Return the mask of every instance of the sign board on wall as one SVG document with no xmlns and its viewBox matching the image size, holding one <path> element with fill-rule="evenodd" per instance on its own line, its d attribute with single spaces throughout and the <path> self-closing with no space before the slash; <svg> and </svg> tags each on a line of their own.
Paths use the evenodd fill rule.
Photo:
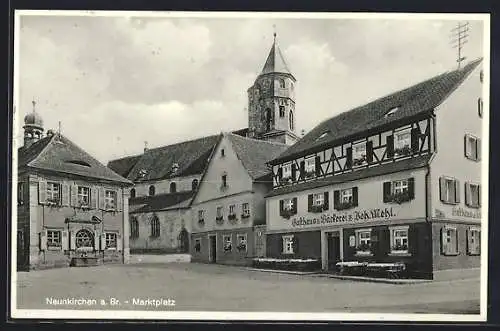
<svg viewBox="0 0 500 331">
<path fill-rule="evenodd" d="M 293 227 L 298 227 L 317 226 L 324 225 L 341 224 L 347 222 L 351 222 L 373 220 L 387 220 L 396 216 L 396 215 L 392 207 L 390 208 L 378 208 L 367 210 L 361 210 L 348 213 L 324 213 L 315 217 L 308 217 L 302 216 L 297 218 L 293 218 L 291 223 Z"/>
</svg>

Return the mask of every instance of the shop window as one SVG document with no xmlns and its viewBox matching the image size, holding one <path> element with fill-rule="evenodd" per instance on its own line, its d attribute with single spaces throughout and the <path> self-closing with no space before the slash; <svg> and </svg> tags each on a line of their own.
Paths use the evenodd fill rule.
<svg viewBox="0 0 500 331">
<path fill-rule="evenodd" d="M 294 246 L 293 242 L 294 236 L 292 235 L 285 235 L 287 236 L 282 236 L 283 248 L 282 254 L 294 254 Z"/>
<path fill-rule="evenodd" d="M 480 229 L 476 228 L 470 228 L 467 232 L 467 254 L 470 255 L 480 255 L 481 247 L 480 233 Z"/>
<path fill-rule="evenodd" d="M 247 235 L 245 234 L 238 234 L 237 237 L 237 250 L 240 252 L 247 252 Z"/>
<path fill-rule="evenodd" d="M 49 204 L 59 205 L 61 202 L 61 186 L 59 183 L 51 182 L 47 182 L 46 191 L 46 202 Z M 88 187 L 87 190 L 87 201 L 86 205 L 90 204 L 89 203 L 88 194 Z M 80 187 L 78 187 L 78 193 L 80 196 Z"/>
<path fill-rule="evenodd" d="M 151 185 L 149 188 L 149 196 L 154 196 L 155 194 L 155 186 Z"/>
<path fill-rule="evenodd" d="M 250 216 L 250 210 L 249 203 L 243 203 L 242 206 L 242 217 L 245 218 Z"/>
<path fill-rule="evenodd" d="M 464 135 L 464 150 L 465 156 L 466 158 L 475 161 L 479 161 L 480 159 L 481 145 L 481 139 L 476 137 L 469 134 Z"/>
<path fill-rule="evenodd" d="M 151 237 L 156 238 L 160 237 L 160 223 L 158 218 L 156 215 L 151 218 Z"/>
<path fill-rule="evenodd" d="M 364 142 L 353 145 L 352 150 L 352 162 L 353 166 L 357 166 L 362 165 L 366 162 L 366 144 L 367 143 Z"/>
<path fill-rule="evenodd" d="M 130 219 L 130 238 L 135 239 L 139 237 L 139 223 L 136 217 L 134 216 L 133 215 Z"/>
<path fill-rule="evenodd" d="M 466 182 L 465 185 L 465 203 L 468 207 L 475 208 L 479 208 L 481 204 L 480 197 L 480 185 Z"/>
<path fill-rule="evenodd" d="M 77 193 L 77 197 L 79 206 L 82 207 L 88 207 L 90 204 L 90 187 L 78 186 Z"/>
<path fill-rule="evenodd" d="M 458 255 L 458 232 L 456 228 L 447 226 L 441 229 L 441 251 L 443 255 Z"/>
<path fill-rule="evenodd" d="M 230 235 L 224 235 L 223 238 L 223 248 L 224 252 L 228 252 L 232 251 L 232 236 Z"/>
<path fill-rule="evenodd" d="M 450 204 L 456 204 L 460 202 L 459 182 L 457 179 L 450 177 L 442 176 L 439 180 L 440 195 L 440 199 L 443 203 Z"/>
<path fill-rule="evenodd" d="M 105 193 L 105 210 L 116 210 L 116 206 L 117 196 L 116 198 L 117 193 L 116 191 L 108 190 L 106 190 Z"/>
<path fill-rule="evenodd" d="M 371 229 L 360 229 L 355 231 L 356 235 L 356 255 L 371 255 Z"/>
<path fill-rule="evenodd" d="M 399 132 L 395 133 L 394 138 L 394 155 L 399 156 L 409 155 L 411 152 L 411 131 L 410 129 L 406 129 Z"/>
<path fill-rule="evenodd" d="M 414 182 L 414 178 L 410 178 L 406 179 L 398 180 L 383 183 L 383 203 L 402 203 L 410 201 L 414 198 L 415 194 Z"/>
<path fill-rule="evenodd" d="M 391 254 L 408 254 L 409 250 L 408 249 L 408 232 L 409 226 L 400 226 L 396 227 L 389 227 L 390 232 L 391 248 Z"/>
<path fill-rule="evenodd" d="M 106 249 L 110 249 L 112 250 L 117 248 L 117 233 L 114 233 L 108 232 L 106 233 L 105 234 L 105 239 L 106 243 L 105 247 Z"/>
<path fill-rule="evenodd" d="M 62 247 L 62 231 L 60 230 L 47 230 L 47 237 L 46 241 L 47 245 L 48 248 L 59 249 Z"/>
<path fill-rule="evenodd" d="M 199 238 L 195 239 L 195 246 L 194 244 L 195 252 L 199 253 L 200 251 L 201 253 L 201 240 L 202 239 Z"/>
</svg>

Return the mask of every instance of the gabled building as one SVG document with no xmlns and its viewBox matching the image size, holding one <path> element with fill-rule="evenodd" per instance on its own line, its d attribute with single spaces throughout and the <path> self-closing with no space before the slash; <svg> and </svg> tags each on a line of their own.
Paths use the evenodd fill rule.
<svg viewBox="0 0 500 331">
<path fill-rule="evenodd" d="M 447 272 L 480 267 L 481 208 L 481 183 L 482 73 L 481 60 L 476 60 L 459 69 L 447 72 L 324 121 L 278 157 L 270 162 L 273 170 L 273 189 L 267 196 L 267 255 L 271 257 L 321 259 L 323 270 L 334 270 L 338 261 L 379 262 L 402 262 L 414 277 L 437 278 Z"/>
<path fill-rule="evenodd" d="M 34 111 L 25 117 L 24 145 L 18 150 L 17 225 L 17 262 L 18 270 L 35 269 L 74 265 L 94 265 L 104 263 L 127 263 L 129 257 L 128 234 L 128 203 L 127 188 L 133 184 L 103 165 L 63 135 L 49 130 L 45 137 L 42 118 Z"/>
<path fill-rule="evenodd" d="M 223 135 L 216 147 L 206 170 L 201 179 L 199 189 L 191 204 L 192 212 L 192 246 L 191 253 L 193 261 L 229 264 L 250 264 L 254 256 L 265 256 L 265 195 L 272 187 L 271 171 L 267 166 L 267 162 L 284 151 L 288 145 L 243 137 L 230 133 Z"/>
</svg>

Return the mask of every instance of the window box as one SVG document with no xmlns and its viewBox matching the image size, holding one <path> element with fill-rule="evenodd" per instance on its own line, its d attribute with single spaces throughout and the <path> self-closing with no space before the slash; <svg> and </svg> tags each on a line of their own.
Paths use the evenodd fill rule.
<svg viewBox="0 0 500 331">
<path fill-rule="evenodd" d="M 78 202 L 78 208 L 85 209 L 90 209 L 90 206 L 88 201 L 81 200 L 79 201 Z"/>
<path fill-rule="evenodd" d="M 304 173 L 304 178 L 309 179 L 314 177 L 315 175 L 315 170 L 306 170 Z"/>
<path fill-rule="evenodd" d="M 321 269 L 321 261 L 316 259 L 286 259 L 264 258 L 254 258 L 252 262 L 253 267 L 262 269 L 279 270 L 295 271 L 308 272 L 312 272 L 317 271 Z"/>
<path fill-rule="evenodd" d="M 288 219 L 292 216 L 295 215 L 294 211 L 290 209 L 283 209 L 282 214 L 281 212 L 281 216 L 287 219 Z"/>
<path fill-rule="evenodd" d="M 241 217 L 242 219 L 246 219 L 250 218 L 250 214 L 242 214 Z"/>
<path fill-rule="evenodd" d="M 394 193 L 390 196 L 391 203 L 392 202 L 399 204 L 410 201 L 411 200 L 411 196 L 409 192 L 407 191 L 404 192 Z"/>
<path fill-rule="evenodd" d="M 47 197 L 46 202 L 47 205 L 50 206 L 55 207 L 60 205 L 60 199 L 58 198 L 51 198 Z"/>
<path fill-rule="evenodd" d="M 198 221 L 198 225 L 203 226 L 205 223 L 204 219 L 199 219 Z"/>
<path fill-rule="evenodd" d="M 230 222 L 231 220 L 233 224 L 234 223 L 238 220 L 236 214 L 230 214 L 228 215 L 228 219 Z"/>
<path fill-rule="evenodd" d="M 288 177 L 282 177 L 280 180 L 280 184 L 284 185 L 289 184 L 293 183 L 292 182 L 292 177 L 290 176 Z"/>
<path fill-rule="evenodd" d="M 350 201 L 346 202 L 339 202 L 339 203 L 336 208 L 336 210 L 344 210 L 352 208 L 356 206 L 356 205 L 353 201 Z"/>
<path fill-rule="evenodd" d="M 410 146 L 406 145 L 405 146 L 397 148 L 394 149 L 394 154 L 397 156 L 407 156 L 411 154 L 411 150 Z"/>
<path fill-rule="evenodd" d="M 371 248 L 371 244 L 369 243 L 364 243 L 362 242 L 356 246 L 356 255 L 367 256 L 372 255 Z"/>
<path fill-rule="evenodd" d="M 324 205 L 326 204 L 321 204 L 323 205 L 312 205 L 310 208 L 310 212 L 315 213 L 320 213 L 324 211 L 326 206 Z"/>
<path fill-rule="evenodd" d="M 221 215 L 221 217 L 216 217 L 215 219 L 217 224 L 220 225 L 224 223 L 224 219 Z"/>
<path fill-rule="evenodd" d="M 238 249 L 236 250 L 240 251 L 238 252 L 245 251 L 247 250 L 247 246 L 246 243 L 239 243 L 236 248 Z"/>
<path fill-rule="evenodd" d="M 359 166 L 363 165 L 366 161 L 366 156 L 364 156 L 359 158 L 353 159 L 353 166 Z"/>
</svg>

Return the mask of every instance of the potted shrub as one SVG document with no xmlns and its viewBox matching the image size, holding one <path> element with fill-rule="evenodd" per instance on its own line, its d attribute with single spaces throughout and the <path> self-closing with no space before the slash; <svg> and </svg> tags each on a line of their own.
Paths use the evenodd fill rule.
<svg viewBox="0 0 500 331">
<path fill-rule="evenodd" d="M 324 206 L 326 205 L 322 204 L 320 205 L 312 205 L 310 209 L 310 212 L 316 213 L 320 213 L 324 211 Z"/>
<path fill-rule="evenodd" d="M 235 223 L 237 220 L 236 214 L 229 214 L 228 216 L 228 220 L 232 222 L 233 223 Z"/>
<path fill-rule="evenodd" d="M 406 146 L 400 147 L 395 149 L 394 152 L 395 155 L 406 156 L 411 154 L 411 150 L 409 146 L 408 145 L 404 145 Z"/>
<path fill-rule="evenodd" d="M 393 194 L 391 198 L 392 201 L 396 203 L 400 204 L 404 202 L 410 201 L 410 195 L 408 191 L 403 191 L 405 192 L 395 193 Z"/>
<path fill-rule="evenodd" d="M 294 213 L 293 210 L 289 209 L 283 209 L 283 212 L 282 210 L 281 216 L 287 219 L 289 219 L 292 215 L 293 217 Z"/>
<path fill-rule="evenodd" d="M 220 225 L 224 223 L 224 221 L 223 216 L 219 216 L 221 217 L 216 217 L 216 224 Z"/>
</svg>

